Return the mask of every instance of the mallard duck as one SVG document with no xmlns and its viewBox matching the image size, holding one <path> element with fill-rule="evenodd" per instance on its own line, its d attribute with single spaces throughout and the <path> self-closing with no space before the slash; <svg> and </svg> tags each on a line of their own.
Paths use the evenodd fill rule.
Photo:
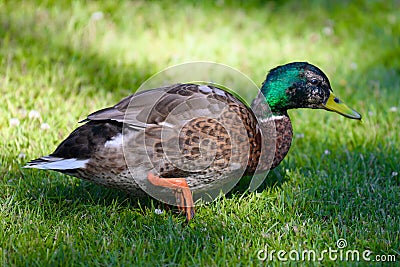
<svg viewBox="0 0 400 267">
<path fill-rule="evenodd" d="M 73 131 L 56 149 L 52 154 L 28 162 L 25 168 L 32 168 L 57 171 L 91 181 L 98 184 L 123 190 L 138 196 L 145 195 L 150 192 L 153 197 L 160 198 L 171 204 L 176 204 L 189 221 L 194 215 L 194 205 L 193 194 L 201 191 L 209 192 L 213 190 L 212 184 L 217 184 L 217 190 L 221 189 L 221 184 L 236 183 L 230 177 L 255 174 L 257 168 L 262 170 L 275 168 L 288 153 L 292 139 L 292 126 L 287 110 L 301 108 L 323 109 L 336 112 L 348 118 L 360 120 L 361 115 L 346 105 L 333 94 L 328 78 L 318 67 L 305 62 L 293 62 L 270 70 L 250 108 L 232 93 L 212 85 L 190 83 L 176 84 L 140 92 L 123 99 L 113 107 L 102 109 L 91 114 L 84 120 L 84 124 Z M 273 141 L 272 155 L 270 159 L 261 157 L 263 120 L 273 123 L 273 134 L 266 137 Z M 266 102 L 271 110 L 262 120 L 257 119 L 254 111 Z M 173 197 L 173 202 L 162 197 L 169 192 Z"/>
</svg>

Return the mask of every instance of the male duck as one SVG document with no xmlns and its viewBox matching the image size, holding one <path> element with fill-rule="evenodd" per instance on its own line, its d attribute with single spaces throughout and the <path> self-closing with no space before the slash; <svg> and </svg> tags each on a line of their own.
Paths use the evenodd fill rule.
<svg viewBox="0 0 400 267">
<path fill-rule="evenodd" d="M 83 125 L 74 130 L 57 148 L 52 154 L 28 162 L 25 167 L 58 171 L 106 186 L 120 189 L 135 195 L 143 195 L 145 191 L 158 198 L 165 194 L 173 192 L 173 201 L 166 201 L 176 204 L 180 210 L 184 211 L 189 221 L 194 215 L 193 192 L 212 190 L 208 185 L 216 181 L 229 183 L 230 174 L 253 175 L 259 166 L 262 124 L 256 117 L 253 111 L 266 102 L 272 113 L 266 115 L 267 120 L 274 122 L 275 133 L 267 137 L 274 140 L 273 156 L 268 164 L 260 161 L 261 169 L 272 169 L 282 161 L 290 148 L 292 137 L 292 126 L 287 113 L 287 109 L 304 108 L 323 109 L 336 112 L 348 118 L 361 120 L 361 115 L 347 106 L 333 94 L 328 78 L 319 68 L 305 62 L 293 62 L 270 70 L 258 95 L 254 100 L 251 109 L 231 93 L 211 85 L 197 84 L 175 84 L 170 86 L 139 92 L 124 99 L 114 106 L 90 114 Z M 220 115 L 213 117 L 216 112 Z"/>
</svg>

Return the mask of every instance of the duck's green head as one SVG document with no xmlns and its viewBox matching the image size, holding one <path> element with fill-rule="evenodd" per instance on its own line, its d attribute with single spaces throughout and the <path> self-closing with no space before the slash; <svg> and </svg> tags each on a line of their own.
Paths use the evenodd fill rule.
<svg viewBox="0 0 400 267">
<path fill-rule="evenodd" d="M 349 107 L 333 94 L 328 78 L 320 69 L 315 66 L 305 62 L 295 62 L 276 67 L 269 72 L 266 79 L 263 84 L 261 90 L 273 114 L 278 115 L 286 114 L 287 109 L 302 108 L 324 109 L 336 112 L 346 117 L 353 119 L 361 119 L 361 115 L 357 112 Z"/>
</svg>

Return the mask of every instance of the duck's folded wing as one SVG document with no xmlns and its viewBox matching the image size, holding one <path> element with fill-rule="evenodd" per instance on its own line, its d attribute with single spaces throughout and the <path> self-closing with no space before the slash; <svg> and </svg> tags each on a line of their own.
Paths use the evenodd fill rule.
<svg viewBox="0 0 400 267">
<path fill-rule="evenodd" d="M 172 87 L 170 86 L 151 90 L 143 91 L 127 97 L 123 99 L 118 103 L 112 107 L 106 108 L 92 113 L 84 120 L 81 122 L 90 121 L 101 121 L 110 120 L 129 124 L 129 126 L 141 128 L 146 128 L 149 123 L 154 123 L 149 117 L 151 112 L 152 117 L 157 116 L 161 118 L 165 117 L 166 113 L 159 112 L 154 108 L 155 104 L 163 99 L 166 95 L 166 91 Z"/>
<path fill-rule="evenodd" d="M 172 119 L 170 115 L 173 110 L 177 111 L 186 106 L 185 112 L 190 112 L 197 116 L 208 115 L 210 110 L 204 110 L 210 107 L 210 96 L 212 95 L 211 99 L 218 97 L 223 93 L 222 102 L 226 101 L 233 97 L 219 89 L 202 85 L 192 84 L 175 84 L 173 85 L 140 92 L 125 98 L 112 107 L 103 109 L 90 114 L 85 121 L 103 121 L 110 120 L 125 123 L 130 127 L 143 129 L 151 125 L 160 125 L 168 119 Z"/>
</svg>

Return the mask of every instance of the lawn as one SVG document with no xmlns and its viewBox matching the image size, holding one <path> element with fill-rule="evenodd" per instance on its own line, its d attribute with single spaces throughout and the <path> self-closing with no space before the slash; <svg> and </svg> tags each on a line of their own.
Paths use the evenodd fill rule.
<svg viewBox="0 0 400 267">
<path fill-rule="evenodd" d="M 370 261 L 382 259 L 400 260 L 400 38 L 400 5 L 398 1 L 223 1 L 210 2 L 184 1 L 110 1 L 106 2 L 76 1 L 67 4 L 62 1 L 0 1 L 0 120 L 0 266 L 141 266 L 156 265 L 179 266 L 213 266 L 282 264 L 274 253 L 274 261 L 260 261 L 264 251 L 282 250 L 299 252 L 338 249 L 338 239 L 345 239 L 348 245 L 339 251 L 358 250 L 361 262 L 324 258 L 322 262 L 307 261 L 298 263 L 333 265 L 371 264 L 361 258 L 363 251 L 371 250 Z M 293 61 L 307 61 L 320 67 L 329 77 L 335 94 L 363 115 L 362 122 L 350 120 L 333 113 L 319 110 L 290 110 L 294 131 L 294 140 L 289 154 L 278 168 L 270 172 L 263 186 L 255 192 L 236 191 L 210 204 L 198 207 L 196 217 L 187 225 L 184 217 L 167 210 L 157 215 L 154 209 L 163 207 L 155 201 L 131 199 L 122 193 L 54 172 L 21 169 L 28 160 L 51 153 L 59 142 L 78 126 L 78 122 L 91 112 L 114 104 L 122 98 L 134 92 L 146 79 L 170 66 L 198 60 L 223 63 L 244 73 L 258 85 L 262 83 L 268 70 L 278 65 Z M 240 92 L 246 97 L 254 93 L 241 88 Z"/>
</svg>

